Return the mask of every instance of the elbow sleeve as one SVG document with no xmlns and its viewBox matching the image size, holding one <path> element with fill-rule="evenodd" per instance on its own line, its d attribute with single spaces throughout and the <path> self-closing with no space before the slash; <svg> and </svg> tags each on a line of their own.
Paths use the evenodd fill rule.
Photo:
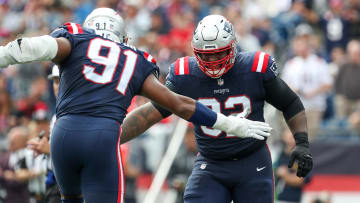
<svg viewBox="0 0 360 203">
<path fill-rule="evenodd" d="M 279 110 L 282 111 L 285 118 L 287 120 L 289 119 L 298 113 L 304 110 L 304 107 L 300 99 L 296 93 L 290 89 L 286 83 L 282 80 L 281 79 L 276 77 L 272 80 L 265 83 L 264 84 L 265 89 L 266 93 L 265 96 L 265 100 Z"/>
<path fill-rule="evenodd" d="M 17 63 L 15 64 L 27 63 L 35 61 L 46 61 L 54 59 L 57 54 L 58 48 L 56 39 L 48 35 L 43 36 L 26 38 L 20 38 L 13 41 L 9 43 L 5 46 L 6 52 L 7 57 L 9 58 L 8 65 Z"/>
</svg>

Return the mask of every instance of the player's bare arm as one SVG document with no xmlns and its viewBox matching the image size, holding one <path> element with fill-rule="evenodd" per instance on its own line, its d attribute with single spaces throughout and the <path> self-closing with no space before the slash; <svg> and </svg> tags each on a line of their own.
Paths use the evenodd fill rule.
<svg viewBox="0 0 360 203">
<path fill-rule="evenodd" d="M 186 120 L 189 120 L 194 113 L 196 104 L 194 100 L 190 98 L 177 94 L 171 91 L 159 82 L 159 81 L 154 75 L 150 75 L 145 81 L 142 88 L 142 95 L 147 97 L 161 106 L 177 115 Z"/>
<path fill-rule="evenodd" d="M 277 77 L 272 80 L 265 83 L 264 85 L 266 92 L 266 101 L 271 104 L 282 112 L 287 123 L 292 133 L 293 133 L 296 144 L 296 146 L 291 155 L 288 167 L 291 168 L 296 160 L 298 164 L 297 176 L 304 177 L 311 171 L 313 163 L 312 162 L 312 157 L 310 151 L 308 138 L 307 129 L 306 117 L 304 107 L 300 99 L 296 93 L 292 91 L 282 79 Z"/>
<path fill-rule="evenodd" d="M 159 112 L 152 104 L 153 103 L 149 102 L 145 104 L 134 110 L 127 115 L 123 122 L 122 127 L 120 143 L 123 144 L 136 137 L 144 132 L 153 125 L 163 119 L 162 115 Z"/>
<path fill-rule="evenodd" d="M 70 55 L 71 51 L 71 45 L 69 41 L 65 38 L 61 37 L 62 38 L 56 38 L 56 40 L 58 47 L 57 55 L 55 57 L 52 61 L 55 63 L 59 64 L 66 58 Z"/>
</svg>

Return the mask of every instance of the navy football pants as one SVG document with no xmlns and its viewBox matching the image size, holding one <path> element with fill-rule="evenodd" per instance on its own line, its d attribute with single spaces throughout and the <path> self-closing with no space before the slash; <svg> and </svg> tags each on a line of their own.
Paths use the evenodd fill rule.
<svg viewBox="0 0 360 203">
<path fill-rule="evenodd" d="M 55 175 L 58 184 L 62 194 L 68 197 L 78 197 L 82 194 L 86 203 L 123 203 L 124 184 L 123 169 L 121 159 L 119 139 L 120 135 L 120 124 L 112 119 L 83 116 L 68 115 L 58 119 L 54 127 L 51 139 L 51 157 L 53 162 Z M 71 203 L 83 202 L 82 198 L 71 198 L 62 202 Z"/>
<path fill-rule="evenodd" d="M 233 200 L 236 203 L 273 203 L 274 199 L 274 184 L 271 157 L 270 152 L 265 144 L 263 147 L 246 157 L 236 160 L 212 160 L 199 155 L 196 160 L 191 175 L 188 180 L 185 191 L 184 197 L 185 203 L 229 203 Z"/>
</svg>

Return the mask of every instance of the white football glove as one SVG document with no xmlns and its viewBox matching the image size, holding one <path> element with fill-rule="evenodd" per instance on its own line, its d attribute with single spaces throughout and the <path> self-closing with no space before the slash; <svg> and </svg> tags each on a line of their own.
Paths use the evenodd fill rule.
<svg viewBox="0 0 360 203">
<path fill-rule="evenodd" d="M 244 118 L 246 114 L 246 109 L 243 113 L 239 114 L 236 116 L 226 116 L 220 113 L 217 114 L 217 118 L 216 122 L 213 127 L 213 128 L 218 129 L 224 131 L 229 134 L 232 134 L 238 137 L 243 138 L 254 138 L 260 140 L 264 140 L 265 138 L 270 136 L 270 131 L 273 129 L 267 123 L 258 121 L 254 121 Z"/>
</svg>

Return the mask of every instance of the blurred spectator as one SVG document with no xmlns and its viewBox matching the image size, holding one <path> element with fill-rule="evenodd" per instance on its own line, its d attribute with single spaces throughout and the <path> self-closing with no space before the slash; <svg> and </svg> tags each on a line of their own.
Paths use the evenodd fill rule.
<svg viewBox="0 0 360 203">
<path fill-rule="evenodd" d="M 9 149 L 12 153 L 10 154 L 9 163 L 10 167 L 13 166 L 13 179 L 20 182 L 26 183 L 31 199 L 38 201 L 42 200 L 42 196 L 44 191 L 44 175 L 45 163 L 43 158 L 34 158 L 32 151 L 26 148 L 26 144 L 29 137 L 29 129 L 25 127 L 13 127 L 9 133 Z"/>
<path fill-rule="evenodd" d="M 144 5 L 144 0 L 124 0 L 124 4 L 123 15 L 127 32 L 129 37 L 129 44 L 131 44 L 135 45 L 138 39 L 138 38 L 142 37 L 150 30 L 151 26 L 151 20 L 150 22 L 151 17 L 150 10 L 146 7 Z"/>
<path fill-rule="evenodd" d="M 359 79 L 360 75 L 360 42 L 357 40 L 353 40 L 348 43 L 347 48 L 347 54 L 346 52 L 347 58 L 346 63 L 342 64 L 339 69 L 335 82 L 336 102 L 336 110 L 338 118 L 343 119 L 347 118 L 351 113 L 355 111 L 358 106 L 360 102 L 360 93 L 359 91 L 360 83 Z"/>
<path fill-rule="evenodd" d="M 239 44 L 242 51 L 255 51 L 260 50 L 260 45 L 259 41 L 251 32 L 251 26 L 247 25 L 250 24 L 247 22 L 239 16 L 232 22 L 234 22 L 234 26 L 236 31 L 236 35 L 238 44 Z"/>
<path fill-rule="evenodd" d="M 1 90 L 0 88 L 0 136 L 3 136 L 6 132 L 8 129 L 8 116 L 9 116 L 12 109 L 12 102 L 9 94 L 5 90 Z"/>
<path fill-rule="evenodd" d="M 42 100 L 45 100 L 48 88 L 47 86 L 47 82 L 44 77 L 40 77 L 35 80 L 32 81 L 31 84 L 29 91 L 29 95 L 18 100 L 17 100 L 16 104 L 16 108 L 29 118 L 32 118 L 32 116 L 41 116 L 46 112 L 42 109 L 47 109 L 46 103 Z M 35 114 L 38 113 L 37 115 Z"/>
<path fill-rule="evenodd" d="M 30 195 L 28 189 L 27 177 L 25 178 L 28 167 L 27 158 L 25 158 L 29 156 L 29 151 L 26 150 L 26 143 L 28 134 L 28 130 L 24 127 L 16 127 L 11 129 L 8 135 L 9 143 L 9 151 L 1 156 L 0 161 L 0 182 L 2 186 L 5 191 L 4 203 L 29 203 L 30 199 Z"/>
<path fill-rule="evenodd" d="M 356 110 L 357 111 L 355 111 L 351 114 L 350 115 L 348 120 L 350 124 L 350 126 L 355 132 L 359 137 L 360 135 L 360 104 L 359 104 Z"/>
<path fill-rule="evenodd" d="M 45 113 L 41 119 L 42 123 L 38 130 L 40 136 L 32 139 L 28 141 L 28 148 L 34 150 L 36 155 L 42 155 L 40 157 L 46 161 L 46 180 L 42 180 L 42 185 L 47 187 L 46 188 L 43 200 L 44 203 L 61 203 L 61 197 L 60 192 L 56 183 L 55 177 L 52 169 L 52 165 L 50 157 L 50 143 L 51 131 L 56 120 L 56 114 L 52 117 L 50 125 L 50 130 L 49 127 L 48 118 Z M 53 81 L 52 82 L 53 91 L 56 98 L 57 96 L 60 79 L 59 76 L 59 70 L 57 65 L 52 66 L 52 72 L 48 75 L 48 79 Z M 49 130 L 49 133 L 45 133 Z"/>
<path fill-rule="evenodd" d="M 171 27 L 168 16 L 167 17 L 166 11 L 164 7 L 160 6 L 153 11 L 151 15 L 151 26 L 150 31 L 155 32 L 160 35 L 164 34 L 168 34 L 169 31 Z"/>
<path fill-rule="evenodd" d="M 190 124 L 189 124 L 185 134 L 183 144 L 177 154 L 174 162 L 168 175 L 168 179 L 169 185 L 177 191 L 177 198 L 175 203 L 180 203 L 184 202 L 183 196 L 184 194 L 185 188 L 188 178 L 191 174 L 194 162 L 198 151 L 197 150 L 194 132 L 194 127 Z"/>
<path fill-rule="evenodd" d="M 346 17 L 346 11 L 343 0 L 329 0 L 328 2 L 329 6 L 329 10 L 325 12 L 321 19 L 321 22 L 324 34 L 325 41 L 326 45 L 327 53 L 329 55 L 334 47 L 340 47 L 345 48 L 345 46 L 349 40 L 349 21 Z"/>
<path fill-rule="evenodd" d="M 292 2 L 289 10 L 282 12 L 277 16 L 273 20 L 273 39 L 281 46 L 285 46 L 285 43 L 291 40 L 295 34 L 294 31 L 297 25 L 304 23 L 316 23 L 318 20 L 318 15 L 313 11 L 309 7 L 309 1 L 303 0 L 292 0 Z"/>
<path fill-rule="evenodd" d="M 184 9 L 189 9 L 194 16 L 194 23 L 197 24 L 201 19 L 210 14 L 210 10 L 206 0 L 185 0 L 185 2 L 186 8 Z"/>
<path fill-rule="evenodd" d="M 317 133 L 317 130 L 322 119 L 323 114 L 326 108 L 326 101 L 327 93 L 331 88 L 332 84 L 332 80 L 327 63 L 321 58 L 314 54 L 309 41 L 310 34 L 303 34 L 295 37 L 292 43 L 292 47 L 296 56 L 285 63 L 282 77 L 287 83 L 300 97 L 305 107 L 309 132 L 309 139 L 313 138 Z"/>
<path fill-rule="evenodd" d="M 47 135 L 49 132 L 49 122 L 51 118 L 50 118 L 48 106 L 44 103 L 46 102 L 38 102 L 35 106 L 32 115 L 32 120 L 35 122 L 36 126 L 35 132 L 36 136 L 40 134 L 43 130 Z"/>
<path fill-rule="evenodd" d="M 341 65 L 342 66 L 346 61 L 345 52 L 343 48 L 339 47 L 334 47 L 331 53 L 331 59 L 329 65 L 331 75 L 332 75 L 335 79 L 339 71 Z M 335 85 L 335 90 L 336 88 L 336 84 Z M 336 83 L 336 81 L 334 82 Z"/>
<path fill-rule="evenodd" d="M 297 165 L 295 164 L 293 168 L 288 169 L 288 162 L 289 162 L 292 149 L 295 147 L 295 141 L 289 128 L 286 127 L 282 134 L 282 140 L 284 144 L 283 150 L 282 150 L 276 163 L 275 175 L 276 179 L 277 203 L 300 203 L 303 189 L 304 185 L 310 181 L 310 177 L 300 178 L 296 176 L 296 171 Z"/>
<path fill-rule="evenodd" d="M 346 17 L 349 21 L 349 37 L 352 38 L 358 38 L 360 35 L 360 1 L 358 0 L 347 0 L 347 5 L 346 14 L 345 12 Z"/>
</svg>

